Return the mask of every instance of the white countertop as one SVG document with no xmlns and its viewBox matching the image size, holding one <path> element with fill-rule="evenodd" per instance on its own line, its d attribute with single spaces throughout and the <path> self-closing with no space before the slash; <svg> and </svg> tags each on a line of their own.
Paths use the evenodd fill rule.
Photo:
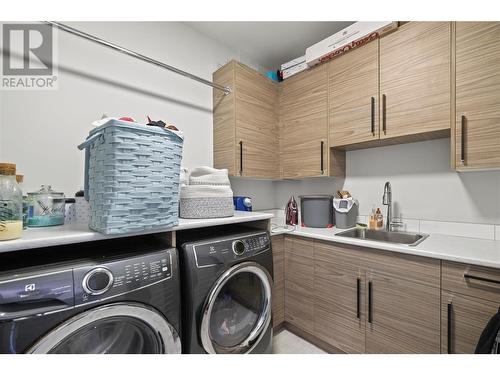
<svg viewBox="0 0 500 375">
<path fill-rule="evenodd" d="M 335 236 L 335 234 L 343 231 L 346 229 L 328 228 L 308 228 L 298 227 L 293 231 L 286 231 L 282 229 L 273 229 L 272 235 L 284 234 L 340 243 L 390 251 L 439 259 L 471 264 L 488 267 L 500 268 L 500 241 L 471 238 L 438 234 L 431 234 L 422 242 L 416 246 L 412 246 L 373 241 L 358 239 Z"/>
<path fill-rule="evenodd" d="M 0 241 L 0 253 L 20 250 L 37 248 L 75 243 L 101 240 L 113 238 L 126 237 L 154 233 L 177 231 L 196 228 L 209 227 L 219 225 L 235 224 L 254 221 L 271 219 L 273 215 L 269 213 L 235 211 L 233 217 L 210 219 L 179 219 L 179 225 L 168 229 L 137 232 L 125 234 L 113 235 L 107 235 L 96 232 L 89 229 L 87 224 L 74 224 L 59 226 L 39 228 L 29 228 L 23 231 L 21 239 L 6 241 Z"/>
</svg>

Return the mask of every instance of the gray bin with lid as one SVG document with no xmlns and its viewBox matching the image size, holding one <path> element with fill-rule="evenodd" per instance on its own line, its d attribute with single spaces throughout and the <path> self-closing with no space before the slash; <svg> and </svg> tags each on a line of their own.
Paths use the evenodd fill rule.
<svg viewBox="0 0 500 375">
<path fill-rule="evenodd" d="M 301 227 L 325 228 L 329 228 L 333 227 L 333 206 L 332 204 L 333 196 L 329 195 L 312 195 L 305 196 L 299 196 L 300 200 Z"/>
<path fill-rule="evenodd" d="M 358 214 L 358 204 L 357 200 L 353 199 L 340 199 L 336 198 L 332 200 L 335 213 L 335 226 L 340 229 L 345 229 L 352 228 L 356 226 L 356 221 Z"/>
</svg>

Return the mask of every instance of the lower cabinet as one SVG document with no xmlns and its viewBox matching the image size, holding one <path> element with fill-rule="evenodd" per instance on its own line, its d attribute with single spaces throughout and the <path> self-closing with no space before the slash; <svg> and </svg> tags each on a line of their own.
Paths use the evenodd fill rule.
<svg viewBox="0 0 500 375">
<path fill-rule="evenodd" d="M 402 254 L 367 249 L 365 252 L 367 321 L 366 332 L 366 353 L 440 353 L 440 260 Z"/>
<path fill-rule="evenodd" d="M 284 322 L 284 236 L 281 235 L 271 237 L 273 258 L 273 292 L 272 305 L 273 327 L 276 327 Z"/>
<path fill-rule="evenodd" d="M 439 284 L 432 286 L 424 285 L 389 274 L 390 273 L 371 272 L 367 278 L 367 311 L 366 346 L 366 353 L 440 353 L 440 293 Z"/>
<path fill-rule="evenodd" d="M 452 262 L 442 261 L 442 286 L 441 329 L 442 353 L 470 354 L 474 353 L 480 336 L 490 318 L 498 312 L 500 305 L 500 270 Z"/>
<path fill-rule="evenodd" d="M 314 317 L 313 313 L 314 309 L 314 270 L 313 241 L 305 239 L 285 237 L 285 321 L 308 333 L 313 333 L 314 329 Z"/>
<path fill-rule="evenodd" d="M 417 257 L 319 241 L 285 237 L 285 321 L 336 349 L 348 353 L 440 353 L 440 261 Z"/>
<path fill-rule="evenodd" d="M 316 339 L 318 344 L 336 351 L 351 353 L 419 353 L 423 354 L 446 353 L 474 353 L 479 338 L 490 318 L 498 312 L 500 305 L 500 270 L 422 257 L 296 237 L 284 236 L 284 318 L 286 323 L 306 333 L 308 338 Z"/>
<path fill-rule="evenodd" d="M 329 344 L 347 353 L 364 353 L 365 349 L 365 274 L 357 259 L 358 252 L 343 249 L 330 244 L 314 242 L 314 335 Z"/>
<path fill-rule="evenodd" d="M 499 303 L 454 293 L 453 292 L 443 291 L 442 296 L 442 311 L 441 329 L 442 353 L 455 354 L 470 354 L 474 353 L 480 336 L 490 318 L 498 312 L 499 307 Z"/>
</svg>

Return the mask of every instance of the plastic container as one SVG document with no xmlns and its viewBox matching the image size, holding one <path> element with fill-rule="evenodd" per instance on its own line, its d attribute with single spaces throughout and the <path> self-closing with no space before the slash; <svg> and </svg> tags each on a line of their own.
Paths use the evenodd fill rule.
<svg viewBox="0 0 500 375">
<path fill-rule="evenodd" d="M 329 195 L 313 195 L 309 196 L 299 196 L 300 200 L 301 224 L 302 227 L 325 228 L 329 228 L 333 227 L 333 211 L 332 202 L 333 196 Z"/>
<path fill-rule="evenodd" d="M 346 198 L 342 199 L 338 198 L 333 198 L 333 205 L 335 213 L 335 224 L 337 228 L 341 229 L 345 229 L 352 228 L 356 226 L 356 219 L 358 215 L 358 203 L 355 199 L 351 198 Z"/>
<path fill-rule="evenodd" d="M 68 203 L 68 199 L 67 202 L 66 207 L 65 224 L 72 224 L 76 223 L 81 224 L 89 224 L 90 216 L 90 206 L 88 201 L 84 197 L 84 193 L 83 189 L 78 191 L 75 195 L 74 199 L 74 203 Z"/>
<path fill-rule="evenodd" d="M 92 130 L 84 143 L 77 147 L 85 150 L 85 197 L 90 203 L 90 217 L 89 228 L 107 234 L 127 233 L 148 230 L 169 228 L 178 224 L 179 184 L 180 165 L 182 156 L 183 138 L 181 134 L 167 129 L 116 120 L 111 120 Z"/>
<path fill-rule="evenodd" d="M 16 239 L 21 237 L 23 227 L 22 204 L 22 191 L 17 183 L 15 174 L 17 165 L 8 163 L 0 163 L 0 241 Z"/>
</svg>

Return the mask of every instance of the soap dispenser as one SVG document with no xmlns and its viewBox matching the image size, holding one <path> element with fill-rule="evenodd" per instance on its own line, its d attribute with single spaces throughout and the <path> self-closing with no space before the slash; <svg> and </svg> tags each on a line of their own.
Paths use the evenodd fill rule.
<svg viewBox="0 0 500 375">
<path fill-rule="evenodd" d="M 380 208 L 377 208 L 375 215 L 376 221 L 376 230 L 382 230 L 384 227 L 384 218 L 382 213 L 381 212 Z"/>
<path fill-rule="evenodd" d="M 371 230 L 376 230 L 376 210 L 374 205 L 373 205 L 369 219 L 369 220 L 368 228 Z"/>
</svg>

